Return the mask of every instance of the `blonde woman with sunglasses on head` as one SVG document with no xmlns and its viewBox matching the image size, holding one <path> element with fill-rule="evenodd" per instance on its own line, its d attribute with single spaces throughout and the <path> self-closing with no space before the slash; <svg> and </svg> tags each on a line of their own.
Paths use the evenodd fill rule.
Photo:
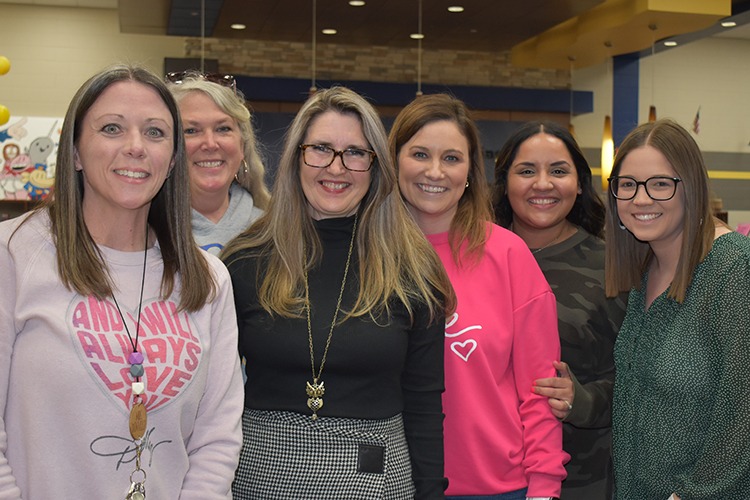
<svg viewBox="0 0 750 500">
<path fill-rule="evenodd" d="M 190 176 L 193 235 L 201 248 L 217 255 L 229 241 L 244 230 L 263 213 L 269 202 L 270 195 L 264 181 L 264 169 L 251 123 L 251 115 L 240 92 L 236 88 L 236 82 L 231 75 L 205 75 L 198 72 L 191 71 L 180 73 L 167 74 L 168 85 L 178 103 L 183 123 Z"/>
</svg>

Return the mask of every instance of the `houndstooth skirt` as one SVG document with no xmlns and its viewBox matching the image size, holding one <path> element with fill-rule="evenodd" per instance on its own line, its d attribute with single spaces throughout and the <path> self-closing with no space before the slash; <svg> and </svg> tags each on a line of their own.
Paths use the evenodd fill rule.
<svg viewBox="0 0 750 500">
<path fill-rule="evenodd" d="M 232 491 L 235 500 L 390 500 L 413 499 L 415 492 L 411 474 L 410 459 L 401 415 L 381 420 L 368 420 L 322 417 L 315 421 L 308 416 L 291 412 L 253 410 L 245 408 L 243 415 L 243 445 Z"/>
</svg>

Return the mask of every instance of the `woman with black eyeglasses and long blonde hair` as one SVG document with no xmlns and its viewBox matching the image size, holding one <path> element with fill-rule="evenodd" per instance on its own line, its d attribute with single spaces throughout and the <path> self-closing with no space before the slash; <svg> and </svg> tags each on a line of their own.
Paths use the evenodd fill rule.
<svg viewBox="0 0 750 500">
<path fill-rule="evenodd" d="M 740 500 L 748 498 L 750 487 L 750 379 L 747 374 L 750 359 L 750 239 L 730 230 L 711 215 L 709 199 L 709 180 L 701 153 L 691 135 L 674 121 L 663 120 L 639 126 L 627 136 L 619 147 L 610 179 L 606 231 L 606 286 L 609 297 L 630 289 L 626 316 L 615 344 L 616 373 L 613 409 L 613 432 L 616 499 Z"/>
<path fill-rule="evenodd" d="M 193 71 L 178 73 L 167 74 L 168 86 L 178 103 L 184 128 L 190 177 L 193 235 L 200 247 L 217 255 L 229 241 L 243 231 L 262 214 L 271 197 L 263 179 L 265 171 L 251 122 L 251 115 L 232 75 L 206 75 Z"/>
<path fill-rule="evenodd" d="M 222 253 L 233 281 L 240 336 L 240 353 L 247 358 L 247 379 L 243 420 L 244 442 L 233 490 L 236 499 L 328 499 L 383 498 L 388 500 L 442 498 L 445 484 L 443 469 L 443 331 L 446 312 L 451 312 L 455 301 L 452 288 L 438 258 L 409 215 L 399 195 L 395 167 L 388 152 L 385 130 L 375 110 L 360 96 L 347 88 L 335 87 L 312 94 L 290 125 L 268 211 Z"/>
</svg>

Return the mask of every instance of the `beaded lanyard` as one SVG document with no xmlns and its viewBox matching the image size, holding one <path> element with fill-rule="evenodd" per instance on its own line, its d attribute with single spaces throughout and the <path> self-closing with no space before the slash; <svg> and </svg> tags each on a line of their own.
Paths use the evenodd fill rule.
<svg viewBox="0 0 750 500">
<path fill-rule="evenodd" d="M 132 347 L 132 351 L 128 356 L 128 362 L 130 366 L 130 373 L 135 380 L 131 385 L 133 397 L 133 404 L 130 411 L 129 422 L 129 429 L 136 448 L 135 469 L 130 475 L 131 486 L 126 496 L 126 500 L 145 500 L 145 490 L 146 472 L 141 467 L 142 438 L 145 434 L 147 423 L 147 415 L 145 403 L 145 384 L 141 379 L 144 373 L 143 363 L 144 359 L 143 354 L 138 351 L 138 345 L 145 279 L 148 247 L 148 224 L 146 224 L 146 233 L 142 277 L 136 328 L 135 340 L 131 335 L 119 305 L 113 293 L 112 297 L 122 321 Z"/>
</svg>

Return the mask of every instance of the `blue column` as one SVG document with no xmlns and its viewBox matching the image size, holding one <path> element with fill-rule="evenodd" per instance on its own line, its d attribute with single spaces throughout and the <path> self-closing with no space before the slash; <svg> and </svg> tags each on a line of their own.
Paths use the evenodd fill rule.
<svg viewBox="0 0 750 500">
<path fill-rule="evenodd" d="M 613 57 L 613 114 L 612 118 L 613 130 L 613 139 L 616 149 L 620 144 L 625 136 L 638 125 L 639 81 L 639 53 L 631 53 Z"/>
</svg>

